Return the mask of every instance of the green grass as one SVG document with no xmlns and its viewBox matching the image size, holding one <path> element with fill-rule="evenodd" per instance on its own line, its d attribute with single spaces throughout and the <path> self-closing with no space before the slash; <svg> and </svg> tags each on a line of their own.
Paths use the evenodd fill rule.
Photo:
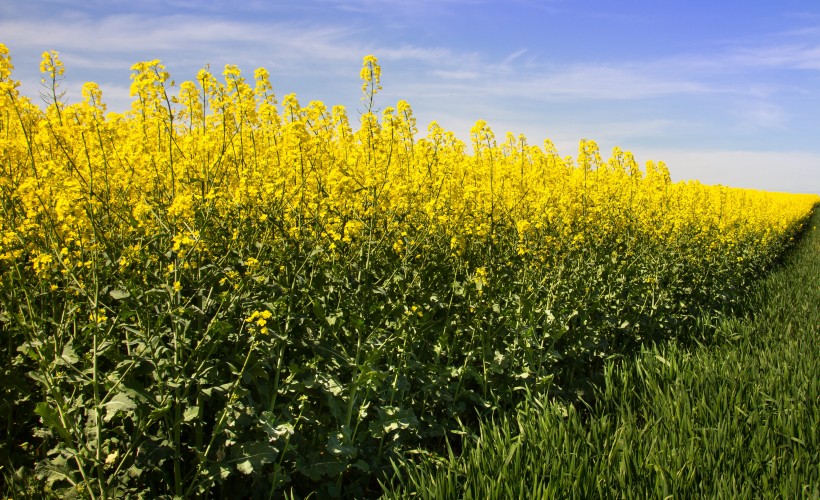
<svg viewBox="0 0 820 500">
<path fill-rule="evenodd" d="M 707 341 L 695 346 L 672 342 L 645 348 L 629 360 L 608 363 L 593 402 L 580 408 L 543 397 L 532 397 L 514 414 L 506 414 L 482 425 L 479 433 L 458 443 L 460 451 L 396 466 L 397 475 L 386 486 L 385 498 L 552 498 L 556 497 L 655 498 L 820 498 L 820 266 L 820 211 L 816 211 L 803 237 L 780 265 L 754 288 L 746 316 L 721 318 Z"/>
</svg>

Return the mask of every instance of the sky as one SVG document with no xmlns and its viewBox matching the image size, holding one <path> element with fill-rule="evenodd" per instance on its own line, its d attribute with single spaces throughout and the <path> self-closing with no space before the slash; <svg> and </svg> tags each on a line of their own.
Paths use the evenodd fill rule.
<svg viewBox="0 0 820 500">
<path fill-rule="evenodd" d="M 295 92 L 303 105 L 314 99 L 346 106 L 352 119 L 362 109 L 359 72 L 364 55 L 375 54 L 382 67 L 382 89 L 375 104 L 382 109 L 403 98 L 411 104 L 422 134 L 433 120 L 467 142 L 470 128 L 478 119 L 487 121 L 499 140 L 508 132 L 523 133 L 532 145 L 551 138 L 562 156 L 576 155 L 580 139 L 596 140 L 606 160 L 615 145 L 632 152 L 639 162 L 665 161 L 674 179 L 774 191 L 820 193 L 820 1 L 808 0 L 255 0 L 0 0 L 0 42 L 9 47 L 22 93 L 39 101 L 40 83 L 39 64 L 42 51 L 57 50 L 66 68 L 63 86 L 71 103 L 79 100 L 83 82 L 98 82 L 109 111 L 129 110 L 130 68 L 135 62 L 160 59 L 177 83 L 195 78 L 197 71 L 207 65 L 218 75 L 226 64 L 236 64 L 250 80 L 256 67 L 266 67 L 278 98 Z"/>
</svg>

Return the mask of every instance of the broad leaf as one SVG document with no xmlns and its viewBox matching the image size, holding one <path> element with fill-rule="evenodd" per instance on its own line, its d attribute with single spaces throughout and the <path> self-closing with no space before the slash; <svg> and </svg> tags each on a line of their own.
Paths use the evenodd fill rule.
<svg viewBox="0 0 820 500">
<path fill-rule="evenodd" d="M 128 412 L 132 412 L 136 407 L 136 403 L 124 393 L 120 392 L 113 396 L 108 402 L 103 405 L 106 407 L 106 414 L 103 421 L 109 422 L 119 411 Z"/>
<path fill-rule="evenodd" d="M 67 442 L 71 441 L 71 437 L 69 433 L 62 423 L 56 411 L 50 407 L 46 402 L 40 402 L 35 407 L 35 413 L 41 417 L 43 424 L 57 431 L 60 437 Z"/>
</svg>

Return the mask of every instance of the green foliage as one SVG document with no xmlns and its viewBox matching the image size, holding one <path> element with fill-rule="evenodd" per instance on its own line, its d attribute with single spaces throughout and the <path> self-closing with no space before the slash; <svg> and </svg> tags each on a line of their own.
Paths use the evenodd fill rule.
<svg viewBox="0 0 820 500">
<path fill-rule="evenodd" d="M 575 250 L 538 269 L 513 259 L 515 238 L 497 239 L 490 254 L 477 242 L 456 259 L 445 237 L 427 235 L 424 258 L 393 252 L 387 236 L 372 235 L 370 246 L 342 246 L 335 253 L 301 240 L 270 240 L 276 222 L 236 224 L 242 213 L 217 215 L 203 209 L 197 227 L 208 246 L 176 249 L 173 230 L 136 242 L 142 254 L 131 257 L 125 273 L 121 264 L 126 244 L 115 241 L 82 257 L 93 264 L 45 281 L 24 268 L 8 270 L 2 291 L 2 327 L 6 344 L 3 387 L 5 394 L 4 473 L 7 490 L 21 494 L 117 496 L 310 494 L 371 497 L 381 489 L 375 479 L 389 477 L 392 463 L 444 449 L 457 435 L 471 435 L 481 420 L 516 409 L 531 394 L 549 393 L 570 402 L 608 398 L 591 391 L 603 372 L 606 388 L 613 382 L 612 363 L 644 343 L 690 334 L 701 310 L 716 312 L 738 306 L 737 296 L 762 268 L 744 275 L 725 262 L 691 262 L 686 251 L 637 237 Z M 559 405 L 546 413 L 564 415 L 583 421 L 573 406 Z M 501 463 L 517 463 L 516 447 L 507 447 Z M 636 388 L 650 383 L 642 371 L 631 379 Z M 668 403 L 646 399 L 633 403 L 654 408 Z M 482 279 L 475 263 L 493 272 Z M 536 410 L 525 406 L 520 419 Z M 660 366 L 649 356 L 651 370 Z"/>
<path fill-rule="evenodd" d="M 717 326 L 703 320 L 693 332 L 702 344 L 696 348 L 672 341 L 643 348 L 635 357 L 605 363 L 602 382 L 594 389 L 594 403 L 573 405 L 561 400 L 534 394 L 514 410 L 481 424 L 479 432 L 466 438 L 460 454 L 424 455 L 414 461 L 396 462 L 395 477 L 386 483 L 385 498 L 543 498 L 567 497 L 644 498 L 817 498 L 820 493 L 820 377 L 819 310 L 820 295 L 820 213 L 815 213 L 812 227 L 784 265 L 747 294 L 747 315 L 718 317 Z"/>
</svg>

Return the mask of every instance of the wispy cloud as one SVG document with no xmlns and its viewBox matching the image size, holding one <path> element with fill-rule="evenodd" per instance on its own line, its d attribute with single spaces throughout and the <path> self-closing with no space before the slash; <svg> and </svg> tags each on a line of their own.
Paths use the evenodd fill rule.
<svg viewBox="0 0 820 500">
<path fill-rule="evenodd" d="M 369 14 L 377 14 L 388 13 L 392 15 L 398 12 L 405 14 L 429 16 L 454 8 L 464 8 L 487 3 L 488 0 L 319 0 L 324 4 L 340 10 Z"/>
<path fill-rule="evenodd" d="M 563 67 L 544 66 L 536 69 L 530 68 L 518 72 L 503 61 L 501 65 L 485 64 L 469 65 L 449 70 L 431 70 L 431 74 L 439 77 L 434 81 L 426 82 L 422 80 L 411 86 L 413 92 L 426 93 L 467 95 L 477 98 L 521 97 L 535 101 L 621 100 L 644 99 L 667 95 L 705 93 L 715 91 L 710 85 L 693 79 L 680 78 L 673 75 L 668 76 L 647 70 L 639 65 L 628 66 L 576 64 Z"/>
<path fill-rule="evenodd" d="M 460 56 L 451 50 L 440 47 L 426 47 L 408 44 L 404 44 L 396 47 L 382 46 L 367 46 L 367 48 L 381 59 L 396 61 L 417 61 L 428 65 L 432 67 L 440 65 L 447 61 L 452 60 Z"/>
<path fill-rule="evenodd" d="M 583 65 L 571 66 L 563 71 L 557 71 L 551 75 L 541 75 L 525 83 L 524 87 L 535 95 L 540 94 L 546 97 L 572 97 L 580 99 L 643 99 L 663 95 L 707 92 L 711 89 L 709 85 L 693 79 L 682 78 L 675 75 L 666 75 L 647 70 L 639 65 Z"/>
<path fill-rule="evenodd" d="M 727 73 L 755 67 L 788 67 L 820 69 L 820 47 L 792 45 L 744 48 L 718 53 L 654 58 L 613 60 L 606 63 L 580 61 L 562 65 L 539 59 L 539 54 L 526 47 L 498 57 L 481 51 L 465 52 L 446 47 L 419 43 L 380 43 L 371 41 L 361 26 L 347 22 L 253 22 L 209 16 L 209 8 L 203 8 L 204 15 L 191 13 L 163 15 L 130 13 L 93 17 L 86 13 L 66 11 L 52 19 L 23 19 L 0 21 L 0 32 L 19 43 L 65 51 L 65 60 L 76 67 L 96 69 L 129 66 L 138 60 L 171 54 L 181 63 L 200 66 L 208 62 L 227 60 L 240 65 L 266 65 L 301 72 L 321 64 L 355 61 L 366 53 L 374 53 L 386 62 L 413 62 L 403 76 L 417 75 L 408 87 L 438 94 L 454 93 L 493 97 L 512 93 L 540 101 L 584 100 L 629 100 L 668 96 L 738 91 L 729 83 L 715 78 L 716 73 Z M 337 9 L 348 8 L 372 11 L 382 4 L 400 8 L 413 8 L 420 0 L 357 1 L 324 0 L 325 4 Z M 451 7 L 482 3 L 476 0 L 448 0 L 443 3 Z M 211 9 L 226 8 L 220 1 L 205 2 Z M 186 5 L 187 0 L 176 0 L 176 5 Z M 324 67 L 323 72 L 335 70 Z"/>
<path fill-rule="evenodd" d="M 447 80 L 472 80 L 477 78 L 481 75 L 476 71 L 464 70 L 433 70 L 432 74 L 442 79 Z"/>
<path fill-rule="evenodd" d="M 262 66 L 305 74 L 339 75 L 366 53 L 374 53 L 388 65 L 393 65 L 406 82 L 401 88 L 430 95 L 458 94 L 476 99 L 497 99 L 510 95 L 525 96 L 535 101 L 602 99 L 627 100 L 667 95 L 706 92 L 709 86 L 694 79 L 669 74 L 655 62 L 614 62 L 610 64 L 579 63 L 563 66 L 538 62 L 536 54 L 524 47 L 497 58 L 485 53 L 459 51 L 441 46 L 405 43 L 397 44 L 378 44 L 368 40 L 361 28 L 343 23 L 271 22 L 249 22 L 188 13 L 163 15 L 127 13 L 96 17 L 72 11 L 50 19 L 0 21 L 0 31 L 17 43 L 41 50 L 57 48 L 69 67 L 92 70 L 127 68 L 136 61 L 160 57 L 176 75 L 176 64 L 191 72 L 207 63 L 229 62 L 243 66 Z M 357 0 L 357 4 L 365 8 L 371 0 Z M 450 4 L 462 4 L 471 0 L 450 0 Z M 31 33 L 40 33 L 46 36 L 32 37 Z"/>
<path fill-rule="evenodd" d="M 784 128 L 787 120 L 787 114 L 783 108 L 773 103 L 760 100 L 762 101 L 744 101 L 738 104 L 734 114 L 736 115 L 738 126 L 742 128 L 754 130 L 763 129 Z"/>
<path fill-rule="evenodd" d="M 783 44 L 768 46 L 750 47 L 739 50 L 733 59 L 738 64 L 745 67 L 759 67 L 813 70 L 820 70 L 820 44 Z"/>
<path fill-rule="evenodd" d="M 322 59 L 349 58 L 349 39 L 354 30 L 342 27 L 315 26 L 293 23 L 270 23 L 258 24 L 182 14 L 156 17 L 133 14 L 119 14 L 96 19 L 85 16 L 68 21 L 64 19 L 20 21 L 0 21 L 0 32 L 21 44 L 32 46 L 53 45 L 64 51 L 74 51 L 86 54 L 125 54 L 170 52 L 168 51 L 193 52 L 202 55 L 234 49 L 238 47 L 258 53 L 273 47 L 281 51 L 276 56 L 289 59 L 305 55 Z M 40 33 L 36 38 L 31 33 Z"/>
<path fill-rule="evenodd" d="M 512 65 L 515 61 L 519 59 L 529 51 L 526 49 L 519 49 L 508 56 L 501 62 L 502 66 L 507 66 Z"/>
</svg>

